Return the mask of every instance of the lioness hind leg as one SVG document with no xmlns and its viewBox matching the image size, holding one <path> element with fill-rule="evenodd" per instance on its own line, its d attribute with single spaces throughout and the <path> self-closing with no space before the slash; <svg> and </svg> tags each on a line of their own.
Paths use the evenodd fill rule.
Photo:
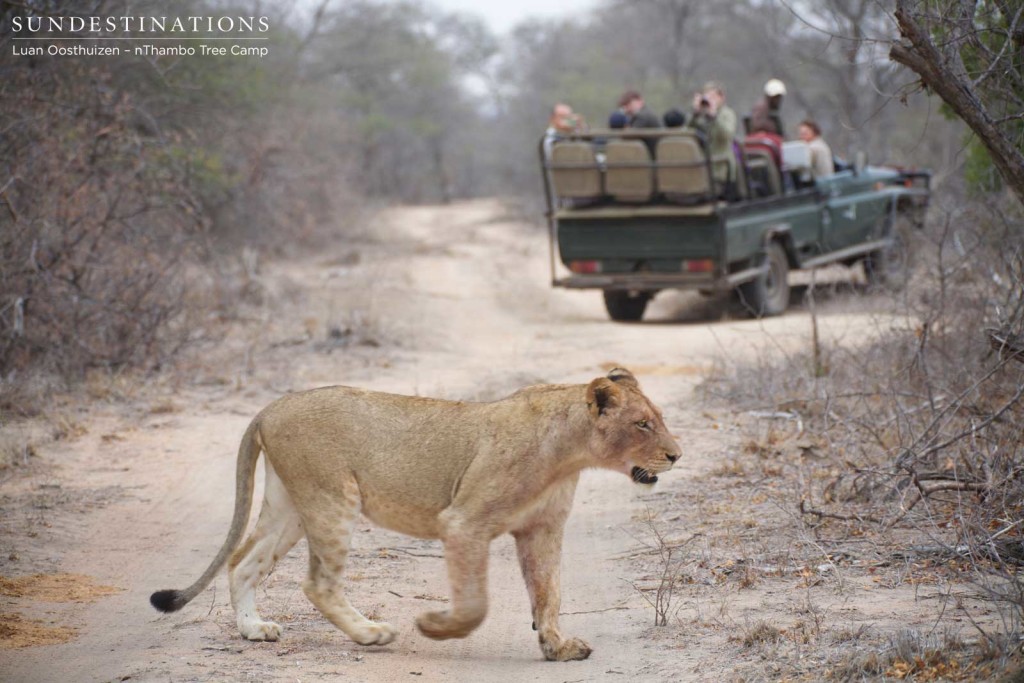
<svg viewBox="0 0 1024 683">
<path fill-rule="evenodd" d="M 267 460 L 265 493 L 260 515 L 253 532 L 232 557 L 229 564 L 229 581 L 232 604 L 235 610 L 238 628 L 244 638 L 257 641 L 275 641 L 279 639 L 282 629 L 278 624 L 263 620 L 258 613 L 255 602 L 255 588 L 272 570 L 277 561 L 287 553 L 303 535 L 301 520 L 283 484 Z"/>
<path fill-rule="evenodd" d="M 322 508 L 317 520 L 306 520 L 306 529 L 310 552 L 309 575 L 303 583 L 303 590 L 315 607 L 329 620 L 355 642 L 362 645 L 383 645 L 393 641 L 398 631 L 388 623 L 369 620 L 350 604 L 344 593 L 341 581 L 347 561 L 353 527 L 360 512 L 361 499 L 356 481 L 353 477 L 344 485 L 344 497 L 340 500 L 332 500 L 330 507 Z"/>
</svg>

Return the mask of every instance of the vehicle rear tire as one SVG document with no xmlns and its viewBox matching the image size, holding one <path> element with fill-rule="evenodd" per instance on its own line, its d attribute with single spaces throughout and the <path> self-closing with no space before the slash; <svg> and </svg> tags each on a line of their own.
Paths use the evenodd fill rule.
<svg viewBox="0 0 1024 683">
<path fill-rule="evenodd" d="M 754 279 L 739 286 L 737 291 L 743 307 L 754 317 L 774 316 L 782 314 L 788 306 L 790 290 L 788 282 L 789 265 L 787 255 L 781 244 L 772 241 L 765 250 L 764 262 L 768 267 L 766 272 Z"/>
<path fill-rule="evenodd" d="M 653 295 L 647 292 L 635 292 L 615 290 L 604 290 L 604 298 L 605 306 L 609 316 L 613 321 L 626 322 L 633 322 L 641 320 L 647 304 Z"/>
<path fill-rule="evenodd" d="M 898 291 L 903 289 L 908 281 L 910 268 L 909 256 L 910 252 L 906 236 L 897 223 L 897 227 L 892 234 L 893 242 L 888 248 L 872 252 L 864 258 L 863 265 L 865 276 L 869 287 L 882 288 L 892 291 Z"/>
</svg>

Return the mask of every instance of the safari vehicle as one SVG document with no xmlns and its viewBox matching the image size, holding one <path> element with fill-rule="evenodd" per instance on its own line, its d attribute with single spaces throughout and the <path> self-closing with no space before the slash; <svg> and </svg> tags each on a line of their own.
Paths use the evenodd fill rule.
<svg viewBox="0 0 1024 683">
<path fill-rule="evenodd" d="M 868 282 L 900 287 L 905 279 L 907 251 L 905 225 L 921 225 L 930 190 L 930 173 L 862 165 L 856 169 L 837 164 L 836 174 L 817 178 L 811 176 L 809 147 L 801 141 L 783 143 L 780 165 L 768 148 L 744 144 L 729 202 L 723 200 L 728 159 L 710 157 L 699 134 L 685 129 L 635 130 L 592 131 L 541 143 L 540 150 L 551 242 L 551 279 L 554 287 L 603 290 L 608 316 L 617 321 L 640 321 L 651 297 L 665 289 L 695 289 L 707 294 L 734 290 L 752 316 L 783 314 L 789 302 L 788 272 L 838 263 L 849 265 L 863 262 Z M 570 272 L 559 278 L 557 260 Z"/>
</svg>

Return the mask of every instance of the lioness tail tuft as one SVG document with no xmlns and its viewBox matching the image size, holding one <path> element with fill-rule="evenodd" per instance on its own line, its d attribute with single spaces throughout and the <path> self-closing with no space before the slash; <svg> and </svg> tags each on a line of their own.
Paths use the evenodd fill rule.
<svg viewBox="0 0 1024 683">
<path fill-rule="evenodd" d="M 187 603 L 180 590 L 162 590 L 153 593 L 150 598 L 151 605 L 158 610 L 165 613 L 174 612 L 182 608 Z"/>
</svg>

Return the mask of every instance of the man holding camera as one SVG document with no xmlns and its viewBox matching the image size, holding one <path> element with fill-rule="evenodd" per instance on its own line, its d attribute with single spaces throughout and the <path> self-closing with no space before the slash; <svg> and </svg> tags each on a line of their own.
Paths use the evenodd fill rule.
<svg viewBox="0 0 1024 683">
<path fill-rule="evenodd" d="M 713 177 L 716 182 L 721 184 L 723 193 L 728 199 L 735 195 L 737 171 L 734 144 L 737 128 L 737 117 L 734 111 L 726 105 L 724 88 L 717 82 L 711 81 L 706 83 L 700 92 L 695 93 L 693 101 L 693 113 L 689 126 L 703 134 L 706 140 L 713 167 Z"/>
</svg>

